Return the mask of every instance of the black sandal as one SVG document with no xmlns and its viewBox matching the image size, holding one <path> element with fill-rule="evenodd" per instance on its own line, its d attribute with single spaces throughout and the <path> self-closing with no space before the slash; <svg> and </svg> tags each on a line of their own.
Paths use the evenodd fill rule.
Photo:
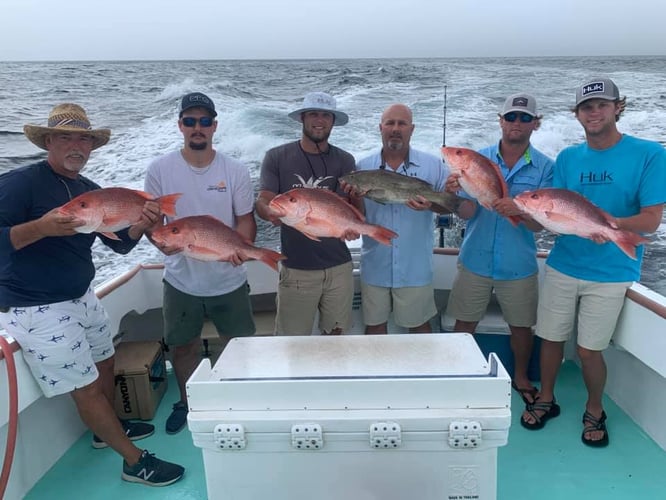
<svg viewBox="0 0 666 500">
<path fill-rule="evenodd" d="M 520 388 L 516 385 L 514 381 L 512 381 L 511 386 L 515 391 L 519 393 L 522 399 L 525 404 L 532 404 L 536 402 L 536 397 L 538 393 L 538 389 L 536 387 L 524 388 Z M 527 399 L 527 395 L 531 396 L 532 400 L 531 401 Z"/>
<path fill-rule="evenodd" d="M 604 410 L 599 418 L 594 417 L 589 411 L 584 411 L 582 422 L 585 424 L 581 437 L 582 442 L 586 445 L 593 447 L 606 447 L 609 443 L 609 437 L 605 422 L 606 422 L 607 416 Z M 596 440 L 586 438 L 585 434 L 593 431 L 603 431 L 603 438 Z"/>
<path fill-rule="evenodd" d="M 560 407 L 556 402 L 555 397 L 551 402 L 541 402 L 537 400 L 533 403 L 527 403 L 525 410 L 534 420 L 534 422 L 526 422 L 522 416 L 520 420 L 522 426 L 529 430 L 538 430 L 543 428 L 548 420 L 560 415 Z M 535 412 L 545 412 L 540 415 Z"/>
</svg>

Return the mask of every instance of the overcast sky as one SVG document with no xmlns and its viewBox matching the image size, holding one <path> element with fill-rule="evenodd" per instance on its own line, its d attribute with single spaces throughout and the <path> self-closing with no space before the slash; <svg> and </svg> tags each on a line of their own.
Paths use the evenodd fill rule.
<svg viewBox="0 0 666 500">
<path fill-rule="evenodd" d="M 56 60 L 233 59 L 353 58 L 598 55 L 666 55 L 666 0 L 328 0 L 131 0 L 1 0 L 0 61 Z"/>
</svg>

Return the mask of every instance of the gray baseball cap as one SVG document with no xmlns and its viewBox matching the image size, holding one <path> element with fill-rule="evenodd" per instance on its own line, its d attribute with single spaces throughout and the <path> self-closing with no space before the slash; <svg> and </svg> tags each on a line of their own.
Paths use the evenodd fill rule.
<svg viewBox="0 0 666 500">
<path fill-rule="evenodd" d="M 500 114 L 503 116 L 510 112 L 523 112 L 537 118 L 536 98 L 530 94 L 520 93 L 509 96 L 505 101 Z"/>
<path fill-rule="evenodd" d="M 577 87 L 576 92 L 576 101 L 575 106 L 577 107 L 583 102 L 590 99 L 601 99 L 615 101 L 620 99 L 619 89 L 610 78 L 602 77 L 596 77 L 588 80 L 583 84 Z"/>
</svg>

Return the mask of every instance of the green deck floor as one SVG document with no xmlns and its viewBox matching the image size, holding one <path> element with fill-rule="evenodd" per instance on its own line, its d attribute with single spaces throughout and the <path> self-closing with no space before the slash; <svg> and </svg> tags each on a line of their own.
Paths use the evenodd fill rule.
<svg viewBox="0 0 666 500">
<path fill-rule="evenodd" d="M 608 500 L 653 499 L 666 498 L 666 453 L 646 435 L 610 399 L 605 401 L 611 445 L 605 449 L 595 449 L 584 446 L 580 441 L 585 395 L 579 370 L 572 362 L 563 366 L 557 388 L 557 396 L 563 413 L 539 431 L 527 431 L 520 426 L 519 420 L 523 405 L 517 393 L 512 395 L 512 422 L 508 445 L 499 449 L 498 468 L 498 500 L 600 499 Z M 176 435 L 165 435 L 164 423 L 177 396 L 176 384 L 173 378 L 153 422 L 156 426 L 155 435 L 136 443 L 165 459 L 178 462 L 187 468 L 183 479 L 171 486 L 155 488 L 125 482 L 120 479 L 121 459 L 110 449 L 97 450 L 90 447 L 91 433 L 85 434 L 42 479 L 27 495 L 27 499 L 71 498 L 128 500 L 139 499 L 207 499 L 204 470 L 201 451 L 193 445 L 190 433 L 186 429 Z"/>
</svg>

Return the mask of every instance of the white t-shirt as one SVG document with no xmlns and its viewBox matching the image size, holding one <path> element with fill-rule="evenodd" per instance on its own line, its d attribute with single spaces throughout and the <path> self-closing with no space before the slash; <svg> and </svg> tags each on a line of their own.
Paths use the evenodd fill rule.
<svg viewBox="0 0 666 500">
<path fill-rule="evenodd" d="M 155 159 L 149 166 L 145 181 L 145 191 L 155 196 L 177 193 L 183 193 L 176 205 L 177 216 L 167 221 L 194 215 L 213 215 L 235 230 L 235 216 L 241 216 L 253 212 L 254 194 L 248 169 L 240 162 L 217 151 L 213 161 L 209 166 L 202 169 L 191 167 L 185 160 L 180 151 L 175 151 Z M 234 266 L 227 262 L 205 262 L 189 258 L 181 253 L 165 257 L 165 280 L 180 291 L 197 296 L 215 296 L 228 293 L 240 287 L 247 280 L 247 273 L 244 265 Z"/>
</svg>

